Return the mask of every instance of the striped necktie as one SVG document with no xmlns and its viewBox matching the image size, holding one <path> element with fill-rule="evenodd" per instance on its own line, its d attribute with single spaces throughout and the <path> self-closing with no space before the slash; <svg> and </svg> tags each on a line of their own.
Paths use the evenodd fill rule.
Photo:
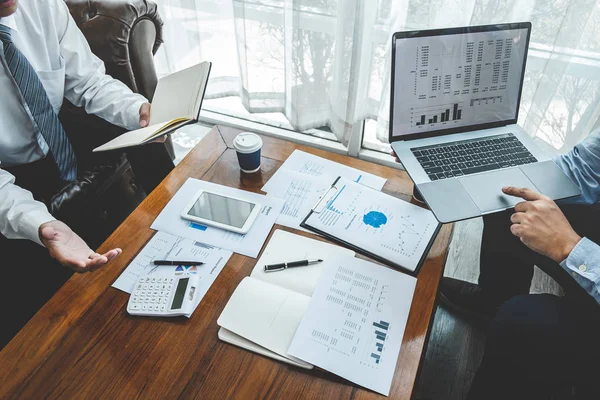
<svg viewBox="0 0 600 400">
<path fill-rule="evenodd" d="M 4 54 L 0 51 L 0 57 L 4 57 L 11 73 L 23 97 L 31 115 L 39 131 L 49 147 L 49 151 L 56 163 L 61 178 L 65 181 L 74 181 L 77 175 L 77 165 L 73 149 L 63 128 L 53 108 L 46 92 L 36 72 L 25 56 L 14 44 L 11 37 L 10 28 L 0 24 L 0 39 L 4 46 Z"/>
</svg>

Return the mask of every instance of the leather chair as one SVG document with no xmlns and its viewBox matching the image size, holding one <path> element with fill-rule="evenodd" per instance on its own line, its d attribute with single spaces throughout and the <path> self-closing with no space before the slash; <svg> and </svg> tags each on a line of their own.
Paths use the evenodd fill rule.
<svg viewBox="0 0 600 400">
<path fill-rule="evenodd" d="M 48 207 L 51 213 L 68 224 L 94 248 L 100 245 L 141 201 L 152 188 L 140 183 L 140 177 L 135 176 L 125 152 L 91 153 L 92 149 L 125 132 L 122 128 L 112 125 L 98 117 L 86 114 L 84 110 L 75 107 L 66 100 L 59 116 L 78 158 L 79 170 L 78 180 L 69 184 L 53 197 Z M 93 52 L 104 61 L 108 75 L 123 81 L 129 88 L 151 100 L 155 91 L 157 80 L 153 57 L 162 43 L 162 29 L 163 23 L 158 14 L 156 4 L 146 0 L 65 0 L 76 23 L 88 41 Z M 173 151 L 171 142 L 167 141 L 164 145 L 151 144 L 147 147 L 154 147 L 154 152 L 145 156 L 150 157 L 156 153 L 156 147 L 170 155 L 167 159 L 171 164 L 165 168 L 172 168 Z M 140 148 L 138 152 L 142 158 L 146 150 Z"/>
</svg>

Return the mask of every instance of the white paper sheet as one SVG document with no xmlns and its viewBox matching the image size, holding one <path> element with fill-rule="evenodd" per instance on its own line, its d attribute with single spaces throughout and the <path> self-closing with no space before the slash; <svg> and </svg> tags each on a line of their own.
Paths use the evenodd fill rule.
<svg viewBox="0 0 600 400">
<path fill-rule="evenodd" d="M 352 257 L 338 259 L 337 265 L 330 265 L 325 269 L 289 348 L 288 354 L 324 369 L 360 385 L 387 396 L 390 390 L 412 300 L 417 279 L 385 267 Z"/>
<path fill-rule="evenodd" d="M 337 176 L 341 176 L 349 180 L 357 182 L 377 190 L 381 190 L 386 183 L 386 179 L 372 174 L 313 155 L 299 150 L 295 150 L 262 189 L 264 192 L 268 193 L 281 184 L 281 180 L 276 175 L 282 170 L 286 170 L 317 177 L 322 176 L 331 179 L 331 183 Z"/>
<path fill-rule="evenodd" d="M 329 263 L 336 263 L 338 258 L 348 256 L 352 257 L 356 254 L 352 250 L 325 242 L 305 237 L 281 230 L 276 230 L 272 236 L 251 274 L 252 277 L 311 297 L 323 270 Z M 282 271 L 272 272 L 264 272 L 264 265 L 303 260 L 323 259 L 322 263 L 304 267 L 289 268 Z"/>
<path fill-rule="evenodd" d="M 255 258 L 257 257 L 271 229 L 280 213 L 284 203 L 283 200 L 195 179 L 189 178 L 157 217 L 151 227 L 153 229 L 188 238 L 196 241 L 232 251 L 240 254 Z M 261 204 L 261 211 L 247 234 L 240 234 L 213 227 L 195 224 L 181 217 L 181 213 L 200 189 L 217 191 L 221 193 Z"/>
<path fill-rule="evenodd" d="M 175 276 L 196 274 L 201 278 L 196 294 L 195 309 L 209 289 L 232 255 L 232 251 L 224 250 L 162 232 L 157 232 L 111 286 L 130 294 L 138 278 L 152 273 L 169 274 Z M 205 264 L 197 266 L 155 266 L 152 262 L 157 259 L 199 261 Z"/>
<path fill-rule="evenodd" d="M 337 190 L 330 191 L 307 221 L 308 225 L 361 248 L 412 271 L 416 269 L 439 224 L 432 212 L 386 194 L 375 191 L 342 178 L 336 184 Z"/>
<path fill-rule="evenodd" d="M 321 196 L 330 188 L 335 178 L 327 176 L 313 176 L 286 169 L 281 167 L 261 190 L 267 192 L 269 197 L 273 197 L 281 199 L 285 201 L 282 211 L 276 222 L 279 224 L 301 230 L 309 231 L 300 227 L 301 223 Z"/>
</svg>

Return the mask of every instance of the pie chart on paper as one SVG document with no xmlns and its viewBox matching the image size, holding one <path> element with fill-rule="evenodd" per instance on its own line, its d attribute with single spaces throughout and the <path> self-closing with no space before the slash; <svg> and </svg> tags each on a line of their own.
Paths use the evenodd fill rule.
<svg viewBox="0 0 600 400">
<path fill-rule="evenodd" d="M 386 215 L 384 213 L 377 211 L 371 211 L 369 212 L 363 216 L 363 223 L 374 228 L 379 228 L 387 223 L 388 219 Z"/>
</svg>

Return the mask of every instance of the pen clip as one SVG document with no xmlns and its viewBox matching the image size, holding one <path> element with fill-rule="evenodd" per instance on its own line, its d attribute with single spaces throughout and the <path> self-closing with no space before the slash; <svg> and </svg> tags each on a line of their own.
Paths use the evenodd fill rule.
<svg viewBox="0 0 600 400">
<path fill-rule="evenodd" d="M 284 263 L 280 263 L 282 264 L 270 265 L 272 266 L 266 265 L 264 267 L 264 272 L 268 273 L 269 272 L 273 272 L 280 271 L 286 269 L 286 264 Z"/>
<path fill-rule="evenodd" d="M 314 213 L 318 214 L 322 212 L 326 204 L 334 197 L 337 192 L 338 188 L 336 185 L 341 177 L 338 177 L 334 182 L 330 188 L 321 196 L 317 202 L 311 209 Z"/>
</svg>

